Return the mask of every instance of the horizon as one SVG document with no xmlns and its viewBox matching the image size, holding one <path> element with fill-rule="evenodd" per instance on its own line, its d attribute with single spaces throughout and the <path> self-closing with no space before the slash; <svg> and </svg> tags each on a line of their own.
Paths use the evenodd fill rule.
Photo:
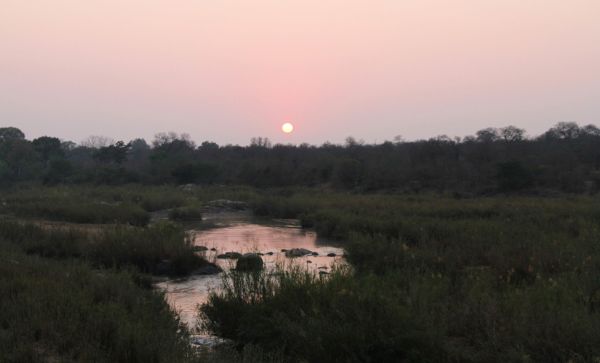
<svg viewBox="0 0 600 363">
<path fill-rule="evenodd" d="M 339 142 L 334 142 L 327 140 L 321 143 L 298 142 L 298 143 L 274 141 L 267 137 L 259 136 L 251 136 L 247 143 L 242 144 L 226 143 L 219 143 L 209 139 L 202 140 L 194 139 L 193 135 L 185 132 L 165 131 L 155 133 L 152 138 L 136 137 L 126 139 L 104 135 L 91 135 L 79 141 L 66 139 L 62 138 L 58 135 L 43 135 L 32 137 L 22 130 L 25 135 L 25 140 L 33 140 L 39 137 L 51 137 L 59 139 L 62 142 L 72 142 L 79 146 L 85 146 L 92 138 L 102 139 L 102 143 L 106 146 L 113 144 L 120 141 L 126 142 L 130 142 L 141 139 L 145 141 L 148 145 L 152 147 L 152 143 L 160 134 L 164 135 L 171 134 L 181 139 L 185 139 L 193 142 L 197 148 L 204 142 L 209 142 L 216 143 L 219 147 L 234 146 L 250 146 L 256 138 L 260 138 L 268 142 L 273 145 L 294 146 L 308 145 L 318 147 L 326 145 L 334 145 L 338 146 L 347 144 L 349 139 L 351 139 L 361 145 L 380 145 L 387 142 L 398 143 L 406 143 L 426 141 L 444 137 L 456 142 L 466 142 L 468 137 L 475 137 L 477 131 L 492 129 L 498 132 L 507 127 L 515 127 L 524 131 L 523 136 L 523 140 L 534 140 L 544 135 L 544 133 L 560 124 L 569 124 L 573 123 L 579 127 L 592 126 L 597 127 L 597 124 L 582 124 L 572 121 L 561 121 L 552 125 L 542 132 L 538 134 L 532 134 L 517 125 L 505 125 L 501 127 L 485 127 L 465 135 L 449 135 L 441 134 L 419 139 L 406 139 L 401 135 L 397 135 L 389 139 L 382 140 L 368 141 L 354 135 L 349 135 Z M 2 125 L 2 127 L 15 127 L 11 125 Z"/>
</svg>

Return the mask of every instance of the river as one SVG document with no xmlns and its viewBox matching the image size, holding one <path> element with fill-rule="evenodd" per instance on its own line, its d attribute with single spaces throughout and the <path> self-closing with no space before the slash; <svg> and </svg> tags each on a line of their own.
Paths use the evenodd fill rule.
<svg viewBox="0 0 600 363">
<path fill-rule="evenodd" d="M 302 229 L 297 220 L 274 220 L 258 219 L 246 212 L 228 213 L 214 213 L 203 216 L 203 223 L 207 223 L 212 227 L 208 229 L 196 229 L 192 228 L 189 232 L 193 235 L 193 241 L 196 246 L 204 246 L 209 249 L 204 253 L 208 261 L 213 261 L 226 271 L 235 267 L 235 260 L 220 259 L 216 256 L 227 252 L 234 252 L 245 253 L 249 252 L 262 253 L 266 269 L 273 268 L 278 262 L 285 263 L 291 260 L 281 251 L 296 248 L 304 248 L 319 254 L 315 256 L 306 256 L 294 258 L 293 262 L 315 271 L 328 271 L 335 263 L 343 263 L 343 250 L 330 241 L 318 238 L 317 234 L 313 231 Z M 220 287 L 222 279 L 221 273 L 216 275 L 195 275 L 183 279 L 167 280 L 156 284 L 157 288 L 164 290 L 167 301 L 179 315 L 182 322 L 186 324 L 193 333 L 202 335 L 198 328 L 199 324 L 197 312 L 200 304 L 206 302 L 210 292 Z M 335 257 L 327 256 L 334 253 Z"/>
</svg>

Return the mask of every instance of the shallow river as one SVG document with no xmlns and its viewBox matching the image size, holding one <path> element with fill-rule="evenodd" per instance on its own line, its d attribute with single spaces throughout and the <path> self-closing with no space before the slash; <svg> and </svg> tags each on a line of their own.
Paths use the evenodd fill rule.
<svg viewBox="0 0 600 363">
<path fill-rule="evenodd" d="M 205 252 L 207 259 L 216 263 L 225 270 L 235 267 L 235 260 L 217 259 L 216 255 L 228 252 L 237 252 L 242 253 L 251 252 L 264 253 L 262 257 L 267 269 L 272 268 L 277 263 L 288 263 L 292 260 L 284 256 L 282 249 L 302 248 L 317 252 L 319 256 L 307 256 L 294 258 L 293 262 L 312 270 L 321 270 L 328 271 L 334 263 L 342 263 L 343 250 L 329 242 L 318 238 L 315 232 L 303 230 L 295 220 L 259 220 L 246 213 L 219 213 L 205 216 L 204 220 L 212 223 L 216 227 L 206 230 L 192 230 L 195 246 L 206 246 L 209 250 Z M 168 303 L 178 312 L 182 321 L 194 332 L 198 324 L 197 311 L 198 305 L 205 302 L 210 291 L 219 288 L 221 284 L 221 274 L 216 275 L 199 275 L 177 280 L 169 280 L 155 285 L 165 292 Z M 331 253 L 335 253 L 337 257 L 326 257 Z M 267 255 L 270 251 L 274 255 Z"/>
</svg>

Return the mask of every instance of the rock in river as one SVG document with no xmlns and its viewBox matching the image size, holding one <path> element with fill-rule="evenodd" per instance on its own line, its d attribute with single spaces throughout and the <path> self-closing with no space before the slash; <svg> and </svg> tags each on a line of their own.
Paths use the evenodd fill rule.
<svg viewBox="0 0 600 363">
<path fill-rule="evenodd" d="M 236 271 L 257 271 L 263 269 L 263 261 L 261 257 L 255 253 L 246 253 L 237 260 L 236 267 Z"/>
<path fill-rule="evenodd" d="M 217 256 L 217 258 L 222 259 L 237 259 L 243 256 L 241 255 L 243 254 L 236 252 L 226 252 L 225 254 L 221 254 Z"/>
<path fill-rule="evenodd" d="M 302 248 L 296 248 L 289 250 L 285 251 L 286 258 L 287 257 L 300 257 L 313 254 L 312 253 L 312 251 Z"/>
</svg>

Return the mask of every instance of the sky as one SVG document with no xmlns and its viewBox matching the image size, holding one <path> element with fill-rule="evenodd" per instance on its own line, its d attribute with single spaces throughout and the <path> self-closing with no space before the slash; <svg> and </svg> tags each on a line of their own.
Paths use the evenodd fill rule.
<svg viewBox="0 0 600 363">
<path fill-rule="evenodd" d="M 150 141 L 157 132 L 189 133 L 196 142 L 209 140 L 222 144 L 248 144 L 251 137 L 264 136 L 278 143 L 340 143 L 349 135 L 370 143 L 391 140 L 399 134 L 408 141 L 441 135 L 464 136 L 483 128 L 516 125 L 536 136 L 560 121 L 600 124 L 600 0 L 207 0 L 0 0 L 0 126 L 18 126 L 30 138 L 48 135 L 78 142 L 90 135 L 100 135 L 123 141 L 142 136 Z M 292 122 L 296 128 L 291 135 L 281 133 L 281 123 Z"/>
</svg>

